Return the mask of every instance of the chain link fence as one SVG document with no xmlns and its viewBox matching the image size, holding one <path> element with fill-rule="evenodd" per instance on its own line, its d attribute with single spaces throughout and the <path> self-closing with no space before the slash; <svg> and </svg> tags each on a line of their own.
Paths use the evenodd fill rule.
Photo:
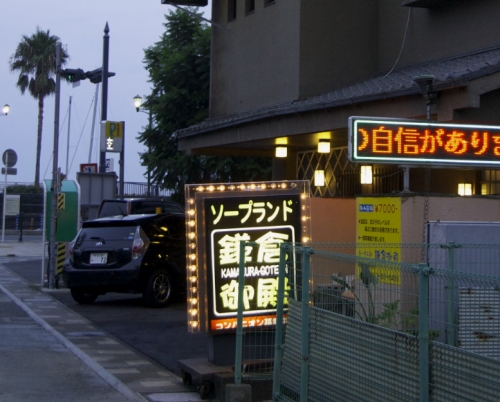
<svg viewBox="0 0 500 402">
<path fill-rule="evenodd" d="M 273 399 L 288 401 L 468 401 L 472 400 L 497 401 L 500 389 L 500 245 L 416 244 L 330 244 L 282 245 L 276 301 L 277 310 L 275 331 L 272 336 L 275 343 L 273 360 L 267 355 L 258 357 L 259 351 L 268 350 L 269 340 L 262 328 L 242 328 L 241 337 L 251 339 L 254 343 L 240 342 L 239 348 L 253 348 L 256 358 L 246 359 L 250 354 L 248 350 L 241 353 L 241 360 L 237 359 L 236 370 L 241 367 L 241 378 L 269 378 L 269 368 L 273 367 Z M 427 260 L 421 263 L 422 249 Z"/>
</svg>

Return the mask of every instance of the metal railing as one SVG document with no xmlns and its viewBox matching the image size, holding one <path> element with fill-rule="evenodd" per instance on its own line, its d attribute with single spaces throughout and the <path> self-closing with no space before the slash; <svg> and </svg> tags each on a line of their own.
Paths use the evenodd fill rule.
<svg viewBox="0 0 500 402">
<path fill-rule="evenodd" d="M 282 245 L 277 303 L 273 390 L 273 400 L 300 401 L 467 401 L 471 400 L 496 401 L 500 392 L 500 280 L 498 270 L 500 259 L 500 245 L 458 245 L 451 243 L 443 245 L 396 245 L 398 252 L 376 253 L 386 259 L 369 258 L 362 256 L 377 251 L 376 245 L 334 244 Z M 425 247 L 427 261 L 420 263 L 421 247 Z M 352 251 L 343 254 L 337 250 Z"/>
</svg>

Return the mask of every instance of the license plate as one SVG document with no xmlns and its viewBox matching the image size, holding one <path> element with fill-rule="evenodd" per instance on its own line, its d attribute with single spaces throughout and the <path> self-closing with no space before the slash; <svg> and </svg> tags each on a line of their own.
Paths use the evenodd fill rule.
<svg viewBox="0 0 500 402">
<path fill-rule="evenodd" d="M 90 264 L 106 264 L 107 262 L 107 258 L 108 254 L 106 253 L 91 253 L 90 256 Z"/>
</svg>

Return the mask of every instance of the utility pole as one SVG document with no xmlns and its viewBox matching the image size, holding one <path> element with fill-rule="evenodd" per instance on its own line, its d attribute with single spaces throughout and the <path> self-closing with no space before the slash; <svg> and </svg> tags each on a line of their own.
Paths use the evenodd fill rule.
<svg viewBox="0 0 500 402">
<path fill-rule="evenodd" d="M 57 205 L 59 189 L 58 170 L 58 154 L 59 132 L 59 120 L 60 98 L 60 85 L 61 63 L 61 44 L 59 41 L 56 46 L 56 77 L 55 100 L 54 131 L 53 160 L 52 185 L 51 214 L 51 219 L 49 249 L 50 252 L 49 259 L 48 284 L 50 289 L 54 288 L 55 284 L 55 278 L 57 259 L 57 246 L 56 242 L 57 214 L 58 210 Z"/>
<path fill-rule="evenodd" d="M 106 122 L 107 118 L 107 103 L 108 81 L 109 59 L 109 27 L 107 22 L 104 31 L 105 35 L 103 37 L 103 53 L 102 76 L 102 85 L 101 116 L 101 120 Z M 105 165 L 106 163 L 106 151 L 100 151 L 99 169 L 99 173 L 105 173 L 106 169 Z"/>
</svg>

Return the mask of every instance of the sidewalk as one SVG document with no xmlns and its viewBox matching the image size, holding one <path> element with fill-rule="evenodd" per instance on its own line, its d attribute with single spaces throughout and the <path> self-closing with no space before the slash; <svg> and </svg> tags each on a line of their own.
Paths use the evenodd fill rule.
<svg viewBox="0 0 500 402">
<path fill-rule="evenodd" d="M 74 402 L 112 402 L 127 401 L 184 402 L 201 401 L 200 396 L 183 384 L 181 378 L 139 355 L 126 345 L 122 344 L 67 307 L 50 296 L 51 292 L 68 290 L 42 289 L 27 282 L 3 265 L 6 261 L 32 260 L 39 264 L 44 251 L 40 240 L 36 241 L 26 238 L 23 242 L 13 241 L 0 243 L 0 401 L 47 402 L 57 400 L 70 400 Z"/>
</svg>

